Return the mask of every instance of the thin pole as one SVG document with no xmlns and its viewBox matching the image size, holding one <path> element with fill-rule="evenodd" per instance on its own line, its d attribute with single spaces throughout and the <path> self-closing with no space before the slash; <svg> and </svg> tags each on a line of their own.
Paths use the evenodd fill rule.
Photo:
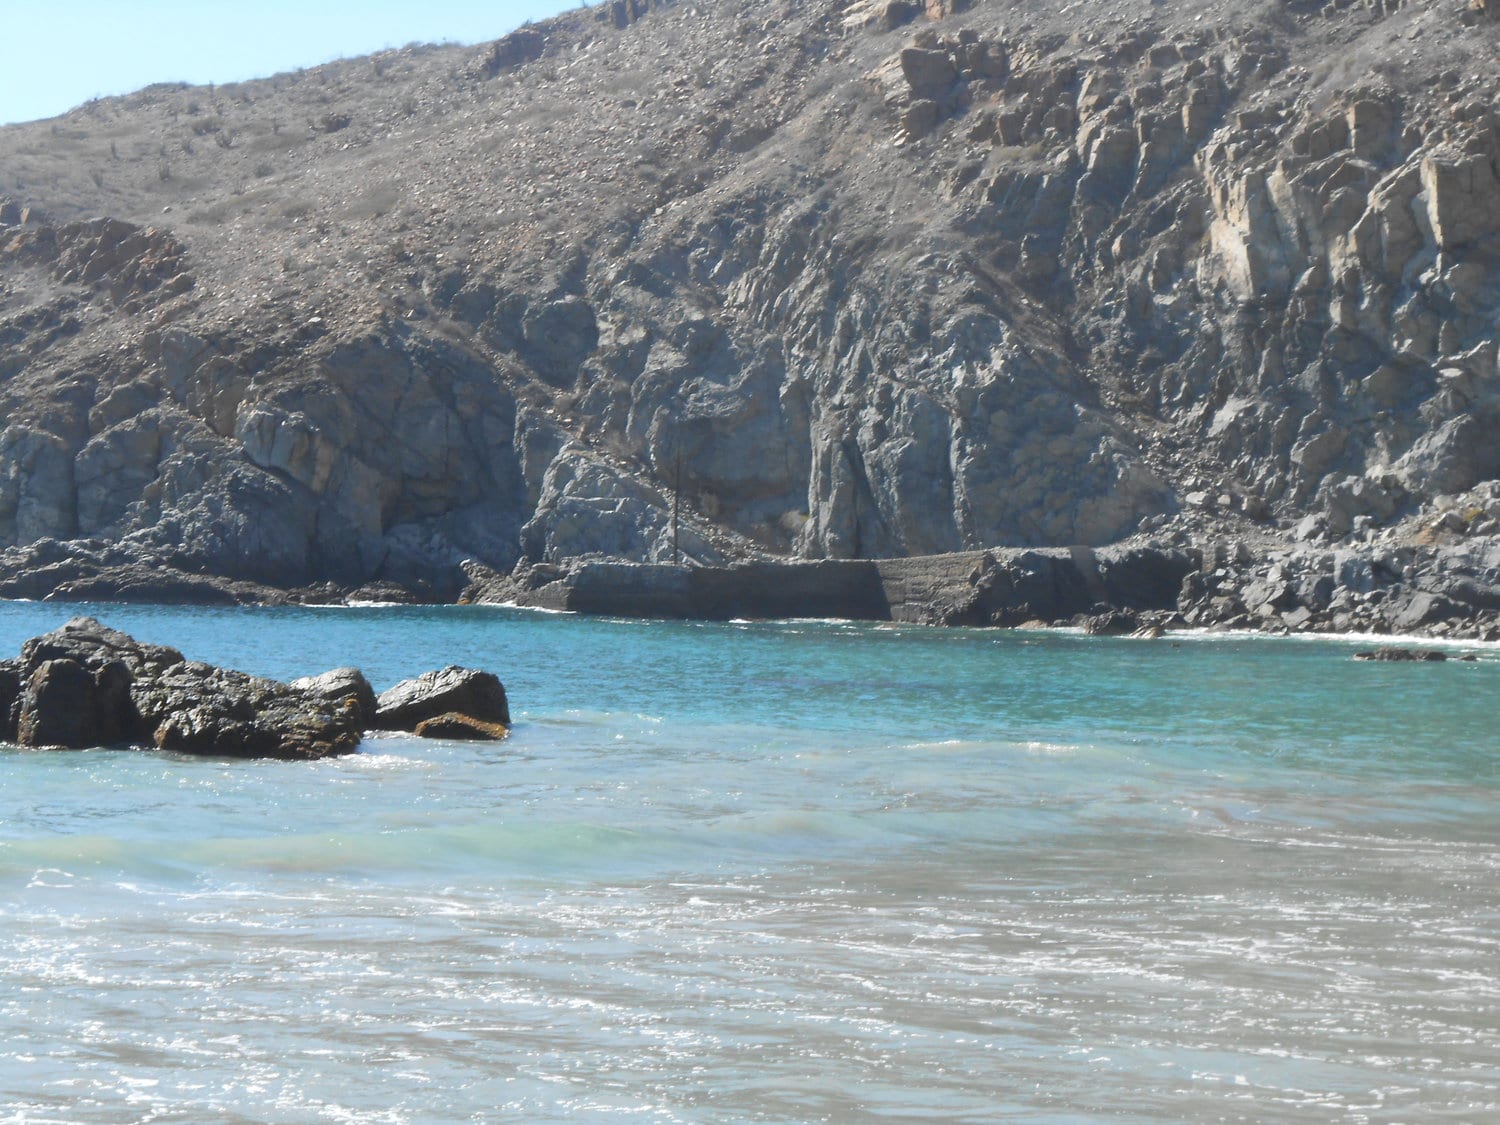
<svg viewBox="0 0 1500 1125">
<path fill-rule="evenodd" d="M 675 452 L 673 501 L 671 513 L 671 532 L 674 564 L 681 565 L 681 556 L 679 546 L 679 516 L 682 470 L 682 459 L 679 445 Z"/>
</svg>

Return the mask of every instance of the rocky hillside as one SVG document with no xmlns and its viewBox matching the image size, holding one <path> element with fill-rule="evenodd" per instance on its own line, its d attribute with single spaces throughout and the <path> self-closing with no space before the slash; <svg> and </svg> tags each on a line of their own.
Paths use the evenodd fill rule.
<svg viewBox="0 0 1500 1125">
<path fill-rule="evenodd" d="M 1476 1 L 1143 0 L 614 0 L 473 48 L 411 48 L 225 88 L 159 86 L 0 133 L 0 543 L 9 572 L 72 560 L 150 565 L 273 584 L 395 582 L 453 595 L 467 558 L 497 569 L 597 555 L 639 560 L 888 557 L 1001 546 L 1099 545 L 1126 538 L 1431 544 L 1500 530 L 1497 327 L 1500 316 L 1500 20 Z"/>
</svg>

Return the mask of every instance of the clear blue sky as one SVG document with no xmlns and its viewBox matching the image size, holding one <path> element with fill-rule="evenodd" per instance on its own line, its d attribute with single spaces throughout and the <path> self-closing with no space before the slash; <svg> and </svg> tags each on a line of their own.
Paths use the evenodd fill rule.
<svg viewBox="0 0 1500 1125">
<path fill-rule="evenodd" d="M 577 0 L 334 0 L 100 0 L 8 0 L 0 5 L 0 124 L 59 115 L 93 97 L 127 93 L 155 82 L 228 83 L 399 46 L 415 41 L 475 43 L 496 38 L 527 21 L 581 6 Z"/>
</svg>

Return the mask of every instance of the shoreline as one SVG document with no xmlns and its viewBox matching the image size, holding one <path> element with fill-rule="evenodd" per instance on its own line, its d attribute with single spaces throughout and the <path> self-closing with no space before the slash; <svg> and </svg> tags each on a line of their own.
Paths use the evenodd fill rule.
<svg viewBox="0 0 1500 1125">
<path fill-rule="evenodd" d="M 1019 626 L 950 626 L 842 617 L 779 617 L 726 619 L 650 617 L 565 610 L 508 602 L 461 603 L 359 602 L 337 603 L 292 602 L 227 604 L 98 599 L 81 602 L 28 598 L 0 598 L 0 605 L 56 606 L 71 611 L 77 607 L 181 607 L 227 609 L 381 610 L 418 608 L 462 611 L 471 609 L 512 611 L 539 617 L 591 618 L 623 624 L 659 623 L 786 627 L 812 625 L 863 626 L 879 630 L 934 630 L 1010 636 L 1041 635 L 1103 641 L 1171 642 L 1264 641 L 1323 642 L 1349 647 L 1416 647 L 1500 653 L 1500 639 L 1406 633 L 1339 632 L 1185 626 L 1166 627 L 1159 637 L 1090 633 L 1084 626 L 1068 624 L 1031 624 Z"/>
<path fill-rule="evenodd" d="M 451 597 L 381 581 L 280 588 L 231 577 L 184 573 L 142 560 L 125 568 L 94 568 L 88 549 L 53 543 L 47 565 L 32 567 L 14 552 L 0 559 L 0 598 L 20 603 L 373 608 L 450 605 L 491 605 L 553 614 L 691 621 L 840 621 L 971 628 L 1075 629 L 1094 636 L 1237 635 L 1349 638 L 1376 645 L 1408 640 L 1468 644 L 1500 643 L 1500 539 L 1485 538 L 1445 545 L 1346 544 L 1323 547 L 1279 544 L 1252 549 L 1242 542 L 1211 541 L 1191 547 L 1175 543 L 1127 542 L 1104 547 L 1001 548 L 891 559 L 763 559 L 712 567 L 588 558 L 555 563 L 520 563 L 508 574 L 469 559 L 460 568 L 468 584 Z"/>
</svg>

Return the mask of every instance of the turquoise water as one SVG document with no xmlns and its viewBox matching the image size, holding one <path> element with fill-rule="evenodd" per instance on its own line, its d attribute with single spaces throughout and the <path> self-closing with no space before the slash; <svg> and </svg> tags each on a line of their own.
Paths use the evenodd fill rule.
<svg viewBox="0 0 1500 1125">
<path fill-rule="evenodd" d="M 1500 1118 L 1500 773 L 1495 716 L 1500 659 L 1418 666 L 1356 664 L 1348 644 L 1251 638 L 1154 642 L 821 623 L 713 625 L 619 622 L 475 608 L 224 610 L 111 606 L 91 610 L 110 625 L 201 658 L 282 679 L 357 663 L 378 687 L 450 661 L 494 669 L 508 685 L 517 726 L 509 742 L 484 746 L 376 736 L 355 757 L 311 764 L 199 761 L 143 752 L 0 752 L 0 1122 L 892 1121 L 1480 1121 Z M 75 612 L 47 604 L 0 604 L 0 653 Z"/>
</svg>

